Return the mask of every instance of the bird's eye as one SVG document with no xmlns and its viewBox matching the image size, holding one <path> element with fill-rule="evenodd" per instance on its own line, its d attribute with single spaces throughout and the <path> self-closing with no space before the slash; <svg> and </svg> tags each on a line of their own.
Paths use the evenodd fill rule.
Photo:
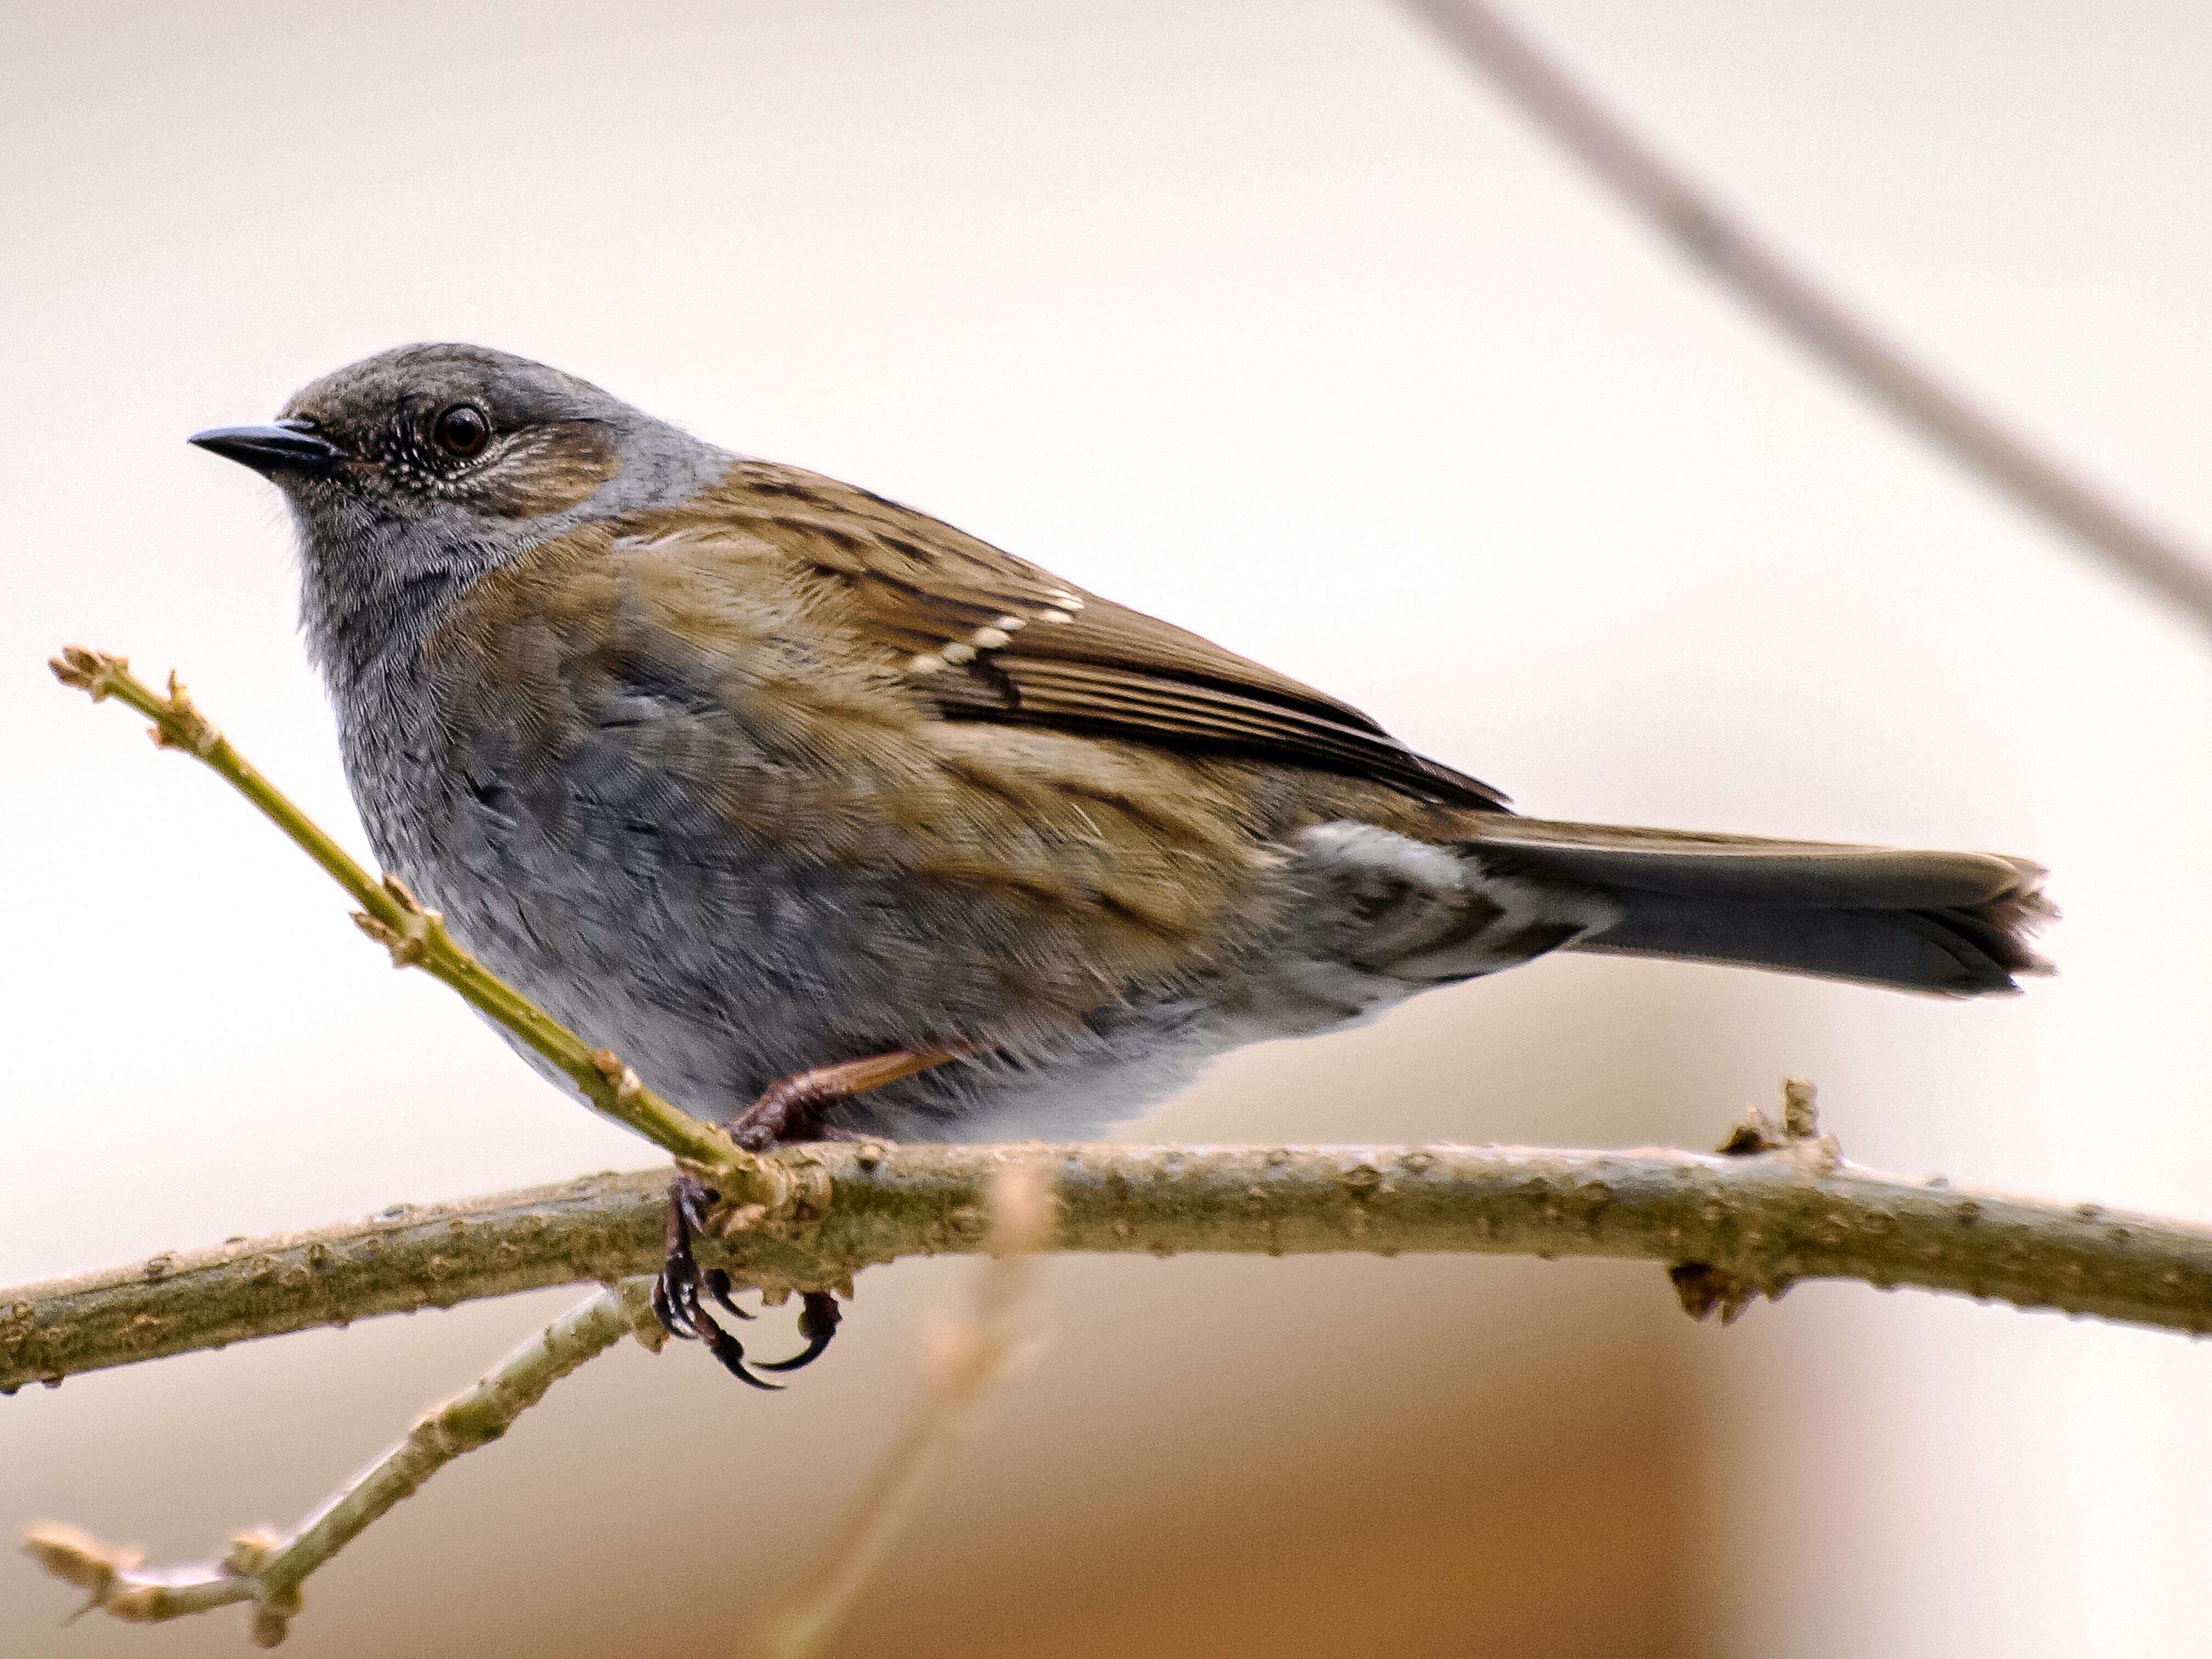
<svg viewBox="0 0 2212 1659">
<path fill-rule="evenodd" d="M 438 446 L 454 456 L 465 459 L 483 451 L 489 436 L 489 422 L 483 412 L 472 404 L 462 403 L 448 406 L 437 416 L 432 431 Z"/>
</svg>

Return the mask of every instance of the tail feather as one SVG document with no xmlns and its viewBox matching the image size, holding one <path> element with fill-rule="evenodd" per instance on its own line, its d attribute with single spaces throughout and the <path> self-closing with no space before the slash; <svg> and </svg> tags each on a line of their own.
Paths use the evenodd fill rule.
<svg viewBox="0 0 2212 1659">
<path fill-rule="evenodd" d="M 1574 940 L 1571 950 L 1745 965 L 1911 990 L 1967 996 L 2017 989 L 2014 975 L 2050 972 L 2027 936 L 2055 913 L 2040 891 L 2042 869 L 2024 860 L 1989 854 L 1930 853 L 1504 818 L 1484 826 L 1470 845 L 1486 870 L 1601 890 L 1620 910 L 1620 921 Z"/>
</svg>

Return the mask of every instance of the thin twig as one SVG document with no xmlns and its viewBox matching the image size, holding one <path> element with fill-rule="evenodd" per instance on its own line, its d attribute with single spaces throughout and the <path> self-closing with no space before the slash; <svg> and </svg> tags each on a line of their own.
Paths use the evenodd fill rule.
<svg viewBox="0 0 2212 1659">
<path fill-rule="evenodd" d="M 493 974 L 453 939 L 438 913 L 426 908 L 396 876 L 374 877 L 239 752 L 192 702 L 179 677 L 171 673 L 164 696 L 130 673 L 127 659 L 71 646 L 49 662 L 56 678 L 99 701 L 112 696 L 150 719 L 155 745 L 190 753 L 226 781 L 308 855 L 362 907 L 354 919 L 370 936 L 387 947 L 395 967 L 421 967 L 524 1042 L 570 1079 L 591 1105 L 700 1171 L 733 1203 L 761 1205 L 773 1213 L 787 1211 L 805 1200 L 788 1168 L 743 1152 L 721 1128 L 696 1121 L 651 1090 L 608 1048 L 593 1048 Z"/>
<path fill-rule="evenodd" d="M 2114 566 L 2206 627 L 2212 628 L 2212 564 L 2172 534 L 2153 527 L 2049 452 L 2038 448 L 1953 389 L 1796 269 L 1611 114 L 1481 0 L 1402 0 L 1469 65 L 1485 75 L 1522 110 L 1687 255 L 1809 352 L 2002 490 L 2070 533 Z"/>
<path fill-rule="evenodd" d="M 814 1574 L 767 1622 L 763 1640 L 773 1659 L 810 1659 L 825 1649 L 917 1499 L 965 1433 L 978 1401 L 1022 1354 L 1019 1311 L 1031 1279 L 1030 1258 L 1043 1247 L 1050 1231 L 1052 1194 L 1045 1164 L 1019 1161 L 1001 1169 L 993 1184 L 988 1261 L 977 1279 L 973 1304 L 967 1317 L 936 1334 L 928 1355 L 924 1395 L 874 1474 L 842 1518 Z"/>
<path fill-rule="evenodd" d="M 221 1559 L 178 1568 L 145 1570 L 140 1551 L 111 1546 L 66 1524 L 49 1523 L 29 1529 L 24 1549 L 47 1571 L 88 1592 L 84 1611 L 100 1610 L 129 1622 L 155 1622 L 247 1601 L 253 1604 L 252 1638 L 263 1648 L 278 1645 L 301 1607 L 301 1583 L 360 1534 L 449 1462 L 496 1439 L 555 1383 L 632 1332 L 650 1342 L 661 1337 L 648 1305 L 650 1279 L 636 1279 L 602 1291 L 519 1346 L 471 1388 L 422 1415 L 405 1436 L 328 1498 L 288 1536 L 258 1528 L 239 1534 Z"/>
<path fill-rule="evenodd" d="M 1802 1279 L 1838 1279 L 1951 1292 L 2198 1334 L 2212 1332 L 2212 1227 L 2147 1215 L 1968 1189 L 1846 1164 L 1829 1136 L 1739 1131 L 1724 1153 L 1460 1146 L 1189 1147 L 1103 1145 L 1044 1148 L 1058 1194 L 1050 1249 L 1123 1253 L 1469 1252 L 1696 1263 L 1772 1295 Z M 386 1214 L 360 1223 L 155 1257 L 105 1272 L 0 1292 L 0 1389 L 313 1327 L 569 1282 L 611 1280 L 655 1270 L 664 1249 L 665 1175 L 647 1170 Z M 842 1286 L 863 1267 L 914 1255 L 970 1253 L 982 1248 L 991 1180 L 1009 1148 L 860 1144 L 797 1149 L 827 1196 L 808 1224 L 702 1241 L 702 1257 L 771 1292 Z"/>
</svg>

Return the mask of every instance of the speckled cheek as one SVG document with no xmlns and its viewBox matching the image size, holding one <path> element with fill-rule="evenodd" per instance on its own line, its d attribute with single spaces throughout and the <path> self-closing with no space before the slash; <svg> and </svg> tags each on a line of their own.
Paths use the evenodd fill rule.
<svg viewBox="0 0 2212 1659">
<path fill-rule="evenodd" d="M 599 425 L 580 422 L 550 428 L 532 435 L 527 446 L 502 459 L 484 477 L 478 499 L 484 510 L 505 517 L 526 520 L 558 513 L 581 503 L 621 469 L 621 453 L 614 439 Z"/>
</svg>

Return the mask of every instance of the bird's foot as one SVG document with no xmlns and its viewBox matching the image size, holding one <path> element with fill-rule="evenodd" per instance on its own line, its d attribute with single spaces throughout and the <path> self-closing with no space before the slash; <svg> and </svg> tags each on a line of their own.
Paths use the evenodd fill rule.
<svg viewBox="0 0 2212 1659">
<path fill-rule="evenodd" d="M 842 1315 L 830 1291 L 803 1291 L 798 1328 L 807 1346 L 790 1358 L 775 1362 L 748 1361 L 739 1340 L 719 1323 L 701 1299 L 704 1297 L 738 1320 L 753 1318 L 733 1301 L 730 1276 L 720 1267 L 701 1272 L 692 1249 L 695 1233 L 712 1231 L 708 1214 L 719 1195 L 696 1178 L 685 1175 L 672 1183 L 665 1258 L 652 1297 L 656 1316 L 673 1337 L 702 1341 L 728 1371 L 751 1386 L 770 1390 L 781 1387 L 758 1374 L 795 1370 L 818 1358 L 833 1340 Z M 819 1124 L 820 1111 L 835 1103 L 981 1051 L 977 1046 L 932 1046 L 902 1049 L 802 1071 L 775 1082 L 726 1127 L 739 1147 L 762 1152 L 780 1141 L 844 1137 L 842 1131 Z"/>
<path fill-rule="evenodd" d="M 700 1270 L 692 1246 L 696 1232 L 711 1230 L 708 1214 L 718 1194 L 694 1177 L 683 1175 L 672 1182 L 665 1258 L 653 1293 L 652 1306 L 661 1324 L 674 1338 L 701 1341 L 727 1371 L 750 1386 L 771 1391 L 782 1387 L 757 1373 L 794 1371 L 817 1358 L 834 1338 L 842 1314 L 831 1291 L 803 1291 L 798 1328 L 807 1346 L 789 1358 L 771 1362 L 749 1360 L 740 1340 L 717 1321 L 703 1303 L 702 1295 L 736 1319 L 748 1321 L 755 1316 L 736 1304 L 730 1274 L 720 1267 Z"/>
</svg>

